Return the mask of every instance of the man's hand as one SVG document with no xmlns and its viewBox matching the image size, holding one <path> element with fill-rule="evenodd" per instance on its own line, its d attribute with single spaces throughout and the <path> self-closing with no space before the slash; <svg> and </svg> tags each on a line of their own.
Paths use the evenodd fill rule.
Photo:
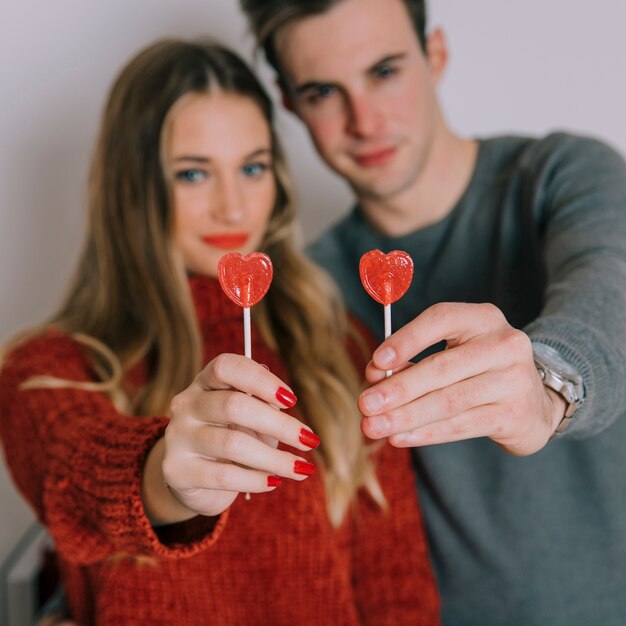
<svg viewBox="0 0 626 626">
<path fill-rule="evenodd" d="M 559 395 L 544 387 L 534 364 L 531 343 L 527 335 L 509 325 L 500 310 L 491 304 L 442 303 L 431 307 L 391 336 L 375 351 L 366 371 L 366 377 L 373 386 L 362 393 L 359 399 L 359 407 L 364 417 L 362 429 L 367 436 L 375 439 L 389 436 L 391 444 L 400 447 L 417 446 L 449 442 L 478 437 L 490 437 L 510 454 L 529 455 L 544 447 L 563 417 L 566 403 Z M 441 340 L 448 342 L 445 350 L 430 356 L 415 364 L 409 362 L 412 357 Z M 385 370 L 397 370 L 390 378 L 385 378 Z"/>
</svg>

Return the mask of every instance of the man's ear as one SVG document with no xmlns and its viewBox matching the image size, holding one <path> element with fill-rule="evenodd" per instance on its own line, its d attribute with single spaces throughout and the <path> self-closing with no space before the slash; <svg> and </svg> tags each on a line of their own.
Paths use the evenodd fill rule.
<svg viewBox="0 0 626 626">
<path fill-rule="evenodd" d="M 447 66 L 448 58 L 448 52 L 447 45 L 444 34 L 441 28 L 436 28 L 433 32 L 428 35 L 426 42 L 426 52 L 427 58 L 435 84 L 437 84 L 441 79 Z"/>
<path fill-rule="evenodd" d="M 276 78 L 276 84 L 280 92 L 282 104 L 284 108 L 293 113 L 297 114 L 294 108 L 292 99 L 288 93 L 288 91 L 283 82 L 280 78 Z"/>
</svg>

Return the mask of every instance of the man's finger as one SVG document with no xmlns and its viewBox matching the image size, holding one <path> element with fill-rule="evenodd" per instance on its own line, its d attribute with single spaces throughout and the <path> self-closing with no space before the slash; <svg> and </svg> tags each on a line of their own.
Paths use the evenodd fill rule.
<svg viewBox="0 0 626 626">
<path fill-rule="evenodd" d="M 496 362 L 500 368 L 506 367 L 514 362 L 515 356 L 508 342 L 502 342 L 499 336 L 482 336 L 480 341 L 472 340 L 449 349 L 429 356 L 411 367 L 405 368 L 388 378 L 383 378 L 370 388 L 361 393 L 358 401 L 359 409 L 363 415 L 368 416 L 390 411 L 436 390 L 479 375 L 491 369 Z M 372 365 L 372 371 L 377 369 Z"/>
<path fill-rule="evenodd" d="M 378 438 L 400 434 L 440 421 L 450 420 L 469 411 L 474 408 L 489 405 L 502 399 L 510 382 L 510 374 L 506 371 L 498 370 L 479 375 L 436 390 L 394 409 L 372 417 L 365 417 L 362 429 L 369 438 Z M 495 433 L 485 433 L 489 436 Z"/>
<path fill-rule="evenodd" d="M 381 344 L 373 354 L 372 359 L 375 366 L 382 370 L 392 369 L 408 361 L 427 348 L 444 340 L 454 345 L 465 342 L 478 335 L 507 324 L 502 312 L 492 304 L 442 303 L 438 303 L 428 308 L 417 317 L 393 334 Z"/>
<path fill-rule="evenodd" d="M 389 437 L 389 442 L 396 447 L 412 447 L 448 443 L 475 438 L 489 437 L 494 429 L 494 425 L 500 422 L 502 417 L 502 406 L 498 404 L 491 404 L 473 408 L 462 414 L 450 419 L 427 424 L 414 430 Z"/>
</svg>

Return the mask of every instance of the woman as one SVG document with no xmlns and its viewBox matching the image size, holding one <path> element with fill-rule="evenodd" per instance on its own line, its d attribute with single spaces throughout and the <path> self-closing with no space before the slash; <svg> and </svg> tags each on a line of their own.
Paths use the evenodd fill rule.
<svg viewBox="0 0 626 626">
<path fill-rule="evenodd" d="M 346 317 L 325 276 L 302 257 L 293 244 L 294 212 L 283 157 L 273 129 L 271 102 L 249 69 L 234 54 L 212 43 L 163 41 L 141 52 L 123 71 L 111 91 L 92 168 L 89 193 L 90 220 L 87 240 L 75 279 L 60 310 L 42 331 L 13 346 L 6 356 L 0 380 L 0 430 L 9 466 L 16 482 L 56 541 L 71 616 L 80 624 L 437 624 L 438 603 L 406 454 L 387 445 L 373 453 L 364 444 L 354 403 L 365 358 L 357 340 L 348 338 Z M 271 256 L 276 272 L 268 296 L 253 310 L 252 361 L 240 355 L 243 338 L 241 310 L 224 296 L 216 279 L 218 258 L 231 249 L 243 254 L 259 249 Z"/>
</svg>

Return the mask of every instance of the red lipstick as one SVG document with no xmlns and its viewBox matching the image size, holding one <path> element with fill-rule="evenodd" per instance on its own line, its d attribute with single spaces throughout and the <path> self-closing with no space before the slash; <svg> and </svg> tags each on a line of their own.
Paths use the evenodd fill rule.
<svg viewBox="0 0 626 626">
<path fill-rule="evenodd" d="M 203 242 L 206 244 L 217 248 L 230 250 L 240 248 L 248 241 L 249 237 L 248 233 L 217 233 L 219 234 L 209 235 L 202 237 Z"/>
</svg>

